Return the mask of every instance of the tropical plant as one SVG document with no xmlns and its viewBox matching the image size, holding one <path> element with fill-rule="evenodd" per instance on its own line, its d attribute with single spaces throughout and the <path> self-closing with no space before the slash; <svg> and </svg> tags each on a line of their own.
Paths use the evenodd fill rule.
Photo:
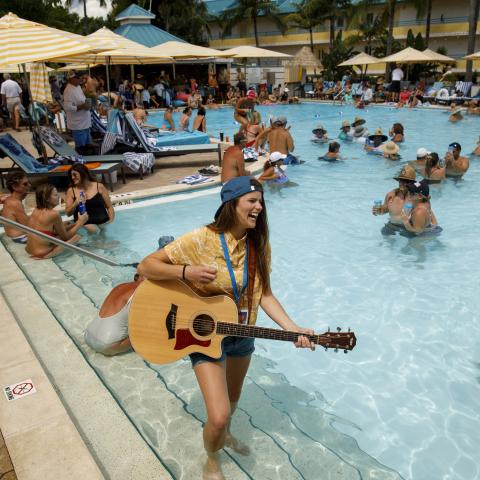
<svg viewBox="0 0 480 480">
<path fill-rule="evenodd" d="M 431 17 L 433 0 L 411 0 L 411 2 L 416 9 L 417 14 L 416 15 L 417 20 L 421 19 L 425 16 L 425 48 L 428 48 L 429 44 L 431 24 Z"/>
<path fill-rule="evenodd" d="M 339 18 L 345 16 L 349 17 L 349 11 L 351 7 L 351 0 L 319 0 L 320 21 L 329 21 L 329 48 L 332 52 L 336 39 L 336 23 Z"/>
<path fill-rule="evenodd" d="M 88 30 L 88 24 L 87 5 L 87 0 L 65 0 L 65 6 L 68 8 L 74 7 L 81 4 L 83 5 L 83 15 L 84 29 L 84 33 L 85 35 L 89 33 Z M 107 0 L 98 0 L 98 2 L 101 7 L 105 7 L 107 6 L 106 1 Z"/>
<path fill-rule="evenodd" d="M 247 21 L 251 21 L 253 25 L 255 41 L 256 47 L 260 46 L 258 31 L 258 18 L 261 16 L 273 20 L 276 25 L 282 34 L 286 31 L 286 26 L 279 12 L 276 2 L 268 0 L 239 0 L 230 7 L 226 9 L 218 18 L 218 22 L 222 27 L 222 37 L 231 34 L 233 27 Z"/>
<path fill-rule="evenodd" d="M 333 43 L 333 48 L 328 53 L 324 53 L 322 57 L 322 64 L 324 68 L 323 73 L 325 79 L 332 80 L 336 79 L 353 70 L 349 67 L 339 67 L 338 65 L 344 61 L 352 57 L 356 53 L 350 42 L 342 40 L 342 33 L 340 30 L 336 36 Z"/>
<path fill-rule="evenodd" d="M 285 18 L 285 22 L 289 29 L 292 28 L 297 28 L 309 31 L 310 48 L 313 54 L 314 47 L 313 40 L 313 29 L 324 22 L 321 13 L 321 1 L 317 0 L 303 0 L 299 3 L 294 4 L 297 10 L 295 13 L 290 14 Z"/>
</svg>

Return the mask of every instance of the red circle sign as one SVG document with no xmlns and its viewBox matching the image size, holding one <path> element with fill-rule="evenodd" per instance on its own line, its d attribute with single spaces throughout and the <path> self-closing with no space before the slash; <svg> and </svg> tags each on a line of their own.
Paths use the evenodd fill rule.
<svg viewBox="0 0 480 480">
<path fill-rule="evenodd" d="M 33 388 L 33 384 L 28 382 L 24 382 L 15 386 L 12 391 L 16 395 L 23 395 L 30 392 Z"/>
</svg>

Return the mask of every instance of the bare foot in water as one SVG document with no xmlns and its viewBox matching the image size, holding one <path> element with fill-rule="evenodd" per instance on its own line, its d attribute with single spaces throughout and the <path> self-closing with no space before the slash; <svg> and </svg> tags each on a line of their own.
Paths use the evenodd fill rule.
<svg viewBox="0 0 480 480">
<path fill-rule="evenodd" d="M 248 446 L 237 439 L 229 433 L 227 433 L 225 439 L 225 447 L 230 448 L 236 452 L 237 453 L 242 455 L 247 456 L 250 454 L 250 450 Z"/>
<path fill-rule="evenodd" d="M 220 462 L 219 455 L 216 451 L 215 453 L 207 453 L 207 460 L 203 467 L 203 480 L 226 480 L 222 472 Z"/>
</svg>

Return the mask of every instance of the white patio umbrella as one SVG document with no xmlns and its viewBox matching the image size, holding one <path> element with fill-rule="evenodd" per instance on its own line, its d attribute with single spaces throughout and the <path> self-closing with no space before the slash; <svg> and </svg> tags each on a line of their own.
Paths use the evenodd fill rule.
<svg viewBox="0 0 480 480">
<path fill-rule="evenodd" d="M 392 63 L 404 63 L 402 64 L 411 63 L 429 63 L 433 60 L 425 53 L 411 47 L 408 47 L 401 51 L 384 58 L 379 59 L 378 58 L 379 62 Z"/>
<path fill-rule="evenodd" d="M 438 63 L 453 63 L 457 61 L 453 58 L 439 53 L 427 48 L 422 52 L 432 59 L 433 62 Z"/>
<path fill-rule="evenodd" d="M 224 56 L 232 58 L 291 58 L 291 55 L 266 49 L 256 47 L 252 46 L 239 46 L 223 51 Z"/>
</svg>

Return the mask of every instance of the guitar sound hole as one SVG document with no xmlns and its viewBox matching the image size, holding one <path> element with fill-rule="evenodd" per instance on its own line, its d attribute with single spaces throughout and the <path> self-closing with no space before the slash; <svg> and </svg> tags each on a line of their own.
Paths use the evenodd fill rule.
<svg viewBox="0 0 480 480">
<path fill-rule="evenodd" d="M 211 335 L 214 331 L 215 327 L 215 323 L 213 319 L 209 316 L 205 314 L 201 314 L 194 319 L 193 324 L 193 329 L 195 333 L 199 336 L 207 336 Z"/>
</svg>

